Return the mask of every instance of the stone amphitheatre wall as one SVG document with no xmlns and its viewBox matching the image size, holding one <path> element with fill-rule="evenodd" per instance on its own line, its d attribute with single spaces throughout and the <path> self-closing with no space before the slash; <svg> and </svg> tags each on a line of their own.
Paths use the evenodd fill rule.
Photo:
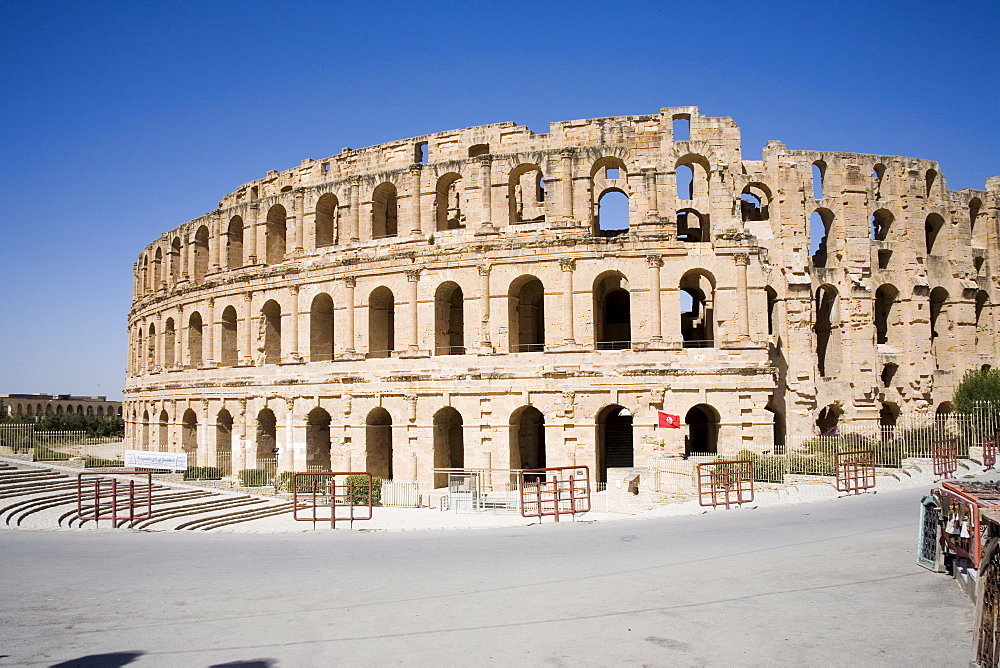
<svg viewBox="0 0 1000 668">
<path fill-rule="evenodd" d="M 217 209 L 164 234 L 139 254 L 129 326 L 129 362 L 125 404 L 128 442 L 139 448 L 189 451 L 198 463 L 245 469 L 275 452 L 281 469 L 368 470 L 377 475 L 440 485 L 435 467 L 509 468 L 588 464 L 600 479 L 606 470 L 691 451 L 769 450 L 776 442 L 842 421 L 886 423 L 902 413 L 944 411 L 962 372 L 994 362 L 997 329 L 992 258 L 997 256 L 1000 178 L 989 179 L 986 190 L 950 191 L 933 160 L 790 149 L 769 141 L 760 160 L 742 160 L 739 129 L 730 118 L 707 118 L 690 106 L 648 115 L 560 122 L 541 135 L 511 122 L 439 133 L 341 153 L 248 183 L 222 199 Z M 684 429 L 655 429 L 657 410 L 682 416 Z M 612 213 L 627 198 L 627 226 Z"/>
</svg>

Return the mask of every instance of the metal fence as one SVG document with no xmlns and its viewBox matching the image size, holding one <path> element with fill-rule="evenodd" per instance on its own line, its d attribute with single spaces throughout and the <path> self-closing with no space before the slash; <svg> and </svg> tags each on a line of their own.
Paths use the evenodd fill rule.
<svg viewBox="0 0 1000 668">
<path fill-rule="evenodd" d="M 63 461 L 77 457 L 82 457 L 88 460 L 88 465 L 113 466 L 122 459 L 124 443 L 121 439 L 112 439 L 104 437 L 88 437 L 84 431 L 45 431 L 36 429 L 34 424 L 0 424 L 0 454 L 11 455 L 30 456 L 33 461 Z"/>
</svg>

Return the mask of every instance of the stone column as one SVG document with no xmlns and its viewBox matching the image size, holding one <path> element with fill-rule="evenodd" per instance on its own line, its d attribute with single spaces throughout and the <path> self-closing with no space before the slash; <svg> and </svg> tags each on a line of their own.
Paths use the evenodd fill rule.
<svg viewBox="0 0 1000 668">
<path fill-rule="evenodd" d="M 661 268 L 663 264 L 662 255 L 648 255 L 647 259 L 649 270 L 649 307 L 651 325 L 650 330 L 650 341 L 659 342 L 663 341 L 662 331 L 661 276 Z"/>
<path fill-rule="evenodd" d="M 422 169 L 421 165 L 417 164 L 410 167 L 408 189 L 410 192 L 409 214 L 410 218 L 410 236 L 419 237 L 423 234 L 422 230 L 421 213 Z"/>
<path fill-rule="evenodd" d="M 416 351 L 419 347 L 418 324 L 418 283 L 421 270 L 419 268 L 406 270 L 407 279 L 410 285 L 410 297 L 409 301 L 410 307 L 410 330 L 407 347 L 410 351 Z"/>
<path fill-rule="evenodd" d="M 240 266 L 256 265 L 258 256 L 257 249 L 257 232 L 258 204 L 253 204 L 247 210 L 247 216 L 244 222 L 245 237 L 244 240 L 244 259 Z"/>
<path fill-rule="evenodd" d="M 482 157 L 479 162 L 481 190 L 481 218 L 480 229 L 484 232 L 492 232 L 495 228 L 492 222 L 492 183 L 491 158 L 487 157 Z M 487 282 L 488 280 L 488 268 L 487 270 Z"/>
<path fill-rule="evenodd" d="M 304 204 L 303 199 L 304 195 L 301 191 L 294 194 L 294 209 L 291 217 L 292 243 L 293 250 L 291 254 L 301 254 L 303 251 L 303 240 L 305 217 Z"/>
<path fill-rule="evenodd" d="M 183 321 L 184 315 L 183 307 L 178 306 L 177 311 L 174 340 L 174 365 L 176 369 L 184 369 L 184 361 L 182 356 L 184 351 L 182 344 L 182 333 L 186 328 Z"/>
<path fill-rule="evenodd" d="M 642 222 L 651 222 L 650 219 L 659 217 L 659 210 L 656 172 L 655 168 L 650 167 L 642 169 L 645 192 L 646 204 L 646 220 L 640 221 L 634 221 L 635 223 Z"/>
<path fill-rule="evenodd" d="M 248 291 L 244 296 L 243 321 L 244 319 L 243 334 L 243 339 L 241 347 L 243 354 L 243 365 L 250 366 L 254 365 L 253 346 L 253 340 L 254 320 L 252 310 L 252 291 Z"/>
<path fill-rule="evenodd" d="M 736 313 L 737 332 L 740 339 L 750 339 L 748 312 L 749 314 L 749 298 L 747 284 L 747 269 L 749 262 L 749 255 L 745 253 L 739 253 L 734 256 L 736 267 L 736 298 L 734 306 Z"/>
<path fill-rule="evenodd" d="M 563 302 L 564 332 L 563 344 L 568 345 L 574 345 L 576 341 L 574 334 L 575 322 L 573 304 L 573 273 L 575 269 L 575 260 L 569 259 L 561 259 L 560 263 L 563 279 Z"/>
<path fill-rule="evenodd" d="M 238 414 L 234 416 L 233 432 L 235 442 L 232 445 L 232 452 L 234 456 L 233 467 L 233 472 L 248 468 L 247 463 L 247 435 L 249 419 L 246 413 L 247 407 L 247 398 L 240 398 Z"/>
<path fill-rule="evenodd" d="M 206 318 L 203 327 L 205 338 L 204 344 L 205 358 L 203 361 L 203 366 L 210 367 L 215 366 L 214 362 L 218 357 L 215 351 L 215 342 L 217 338 L 214 334 L 216 325 L 215 319 L 214 298 L 208 298 L 206 306 Z"/>
<path fill-rule="evenodd" d="M 357 243 L 360 239 L 360 198 L 359 185 L 357 180 L 353 180 L 350 185 L 350 206 L 348 230 L 350 242 Z"/>
<path fill-rule="evenodd" d="M 154 367 L 154 371 L 163 371 L 165 357 L 164 353 L 165 343 L 164 321 L 162 312 L 158 312 L 155 317 L 156 332 L 153 344 L 154 348 L 154 358 L 153 363 Z"/>
<path fill-rule="evenodd" d="M 350 354 L 355 354 L 355 298 L 356 278 L 353 276 L 347 276 L 343 278 L 346 291 L 346 309 L 344 331 L 344 335 L 339 339 L 344 341 L 346 345 L 344 352 Z"/>
<path fill-rule="evenodd" d="M 561 198 L 561 213 L 563 218 L 571 221 L 574 217 L 573 194 L 573 155 L 571 151 L 564 151 L 560 157 L 562 178 Z"/>
<path fill-rule="evenodd" d="M 210 238 L 210 272 L 216 272 L 220 270 L 222 265 L 221 257 L 224 237 L 222 216 L 216 213 L 212 233 L 214 240 L 214 244 Z"/>
<path fill-rule="evenodd" d="M 294 285 L 289 288 L 290 294 L 289 333 L 289 344 L 291 348 L 289 352 L 287 361 L 296 362 L 301 360 L 299 342 L 299 286 Z"/>
<path fill-rule="evenodd" d="M 492 350 L 490 327 L 490 302 L 491 298 L 490 289 L 490 278 L 491 266 L 488 264 L 478 265 L 478 271 L 480 278 L 480 301 L 481 307 L 480 330 L 480 345 L 484 352 L 488 352 Z"/>
</svg>

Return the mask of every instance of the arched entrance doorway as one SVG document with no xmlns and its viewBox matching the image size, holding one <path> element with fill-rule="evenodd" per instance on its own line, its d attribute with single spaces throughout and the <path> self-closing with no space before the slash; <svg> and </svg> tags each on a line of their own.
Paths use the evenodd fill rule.
<svg viewBox="0 0 1000 668">
<path fill-rule="evenodd" d="M 706 453 L 711 454 L 717 453 L 718 445 L 719 417 L 714 408 L 706 404 L 702 404 L 692 407 L 685 416 L 688 432 L 685 438 L 685 455 Z"/>
<path fill-rule="evenodd" d="M 603 409 L 598 417 L 598 471 L 597 482 L 607 482 L 607 472 L 609 468 L 634 467 L 633 434 L 633 416 L 628 410 L 619 405 L 612 405 Z"/>
<path fill-rule="evenodd" d="M 216 466 L 219 467 L 224 475 L 230 475 L 232 471 L 232 440 L 233 418 L 227 409 L 221 409 L 217 416 L 216 433 Z"/>
<path fill-rule="evenodd" d="M 518 469 L 546 468 L 545 427 L 543 414 L 536 408 L 532 406 L 525 406 L 515 411 L 512 415 L 510 421 L 510 446 L 511 468 Z"/>
<path fill-rule="evenodd" d="M 374 476 L 387 480 L 392 479 L 393 473 L 392 418 L 384 408 L 376 408 L 368 413 L 366 420 L 366 470 Z"/>
<path fill-rule="evenodd" d="M 306 470 L 312 472 L 325 472 L 331 470 L 331 453 L 330 426 L 331 418 L 328 412 L 322 408 L 316 407 L 307 415 L 306 444 Z"/>
<path fill-rule="evenodd" d="M 452 407 L 446 407 L 439 410 L 433 417 L 434 469 L 447 468 L 461 469 L 465 467 L 464 448 L 463 421 L 461 414 Z M 434 488 L 443 487 L 448 484 L 448 473 L 435 473 L 434 480 Z"/>
</svg>

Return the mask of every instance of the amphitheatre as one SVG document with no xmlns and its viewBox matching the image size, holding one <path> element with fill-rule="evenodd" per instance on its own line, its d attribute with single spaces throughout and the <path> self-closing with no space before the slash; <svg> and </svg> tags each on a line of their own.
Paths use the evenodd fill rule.
<svg viewBox="0 0 1000 668">
<path fill-rule="evenodd" d="M 902 416 L 943 414 L 964 371 L 994 364 L 997 284 L 991 271 L 1000 220 L 1000 177 L 989 178 L 985 189 L 950 191 L 936 161 L 896 156 L 791 149 L 768 141 L 759 160 L 743 158 L 739 128 L 731 118 L 702 116 L 696 107 L 672 107 L 654 114 L 555 122 L 544 135 L 509 122 L 430 134 L 337 153 L 245 184 L 222 198 L 215 210 L 164 233 L 141 251 L 136 262 L 125 395 L 126 447 L 187 453 L 191 465 L 220 467 L 227 473 L 269 465 L 284 471 L 367 471 L 381 478 L 416 481 L 423 492 L 446 484 L 446 469 L 512 469 L 587 465 L 596 481 L 607 481 L 608 471 L 694 453 L 767 452 L 793 434 L 816 434 L 843 424 L 891 425 Z M 657 411 L 681 416 L 682 429 L 657 429 Z M 611 213 L 627 204 L 627 221 Z"/>
</svg>

